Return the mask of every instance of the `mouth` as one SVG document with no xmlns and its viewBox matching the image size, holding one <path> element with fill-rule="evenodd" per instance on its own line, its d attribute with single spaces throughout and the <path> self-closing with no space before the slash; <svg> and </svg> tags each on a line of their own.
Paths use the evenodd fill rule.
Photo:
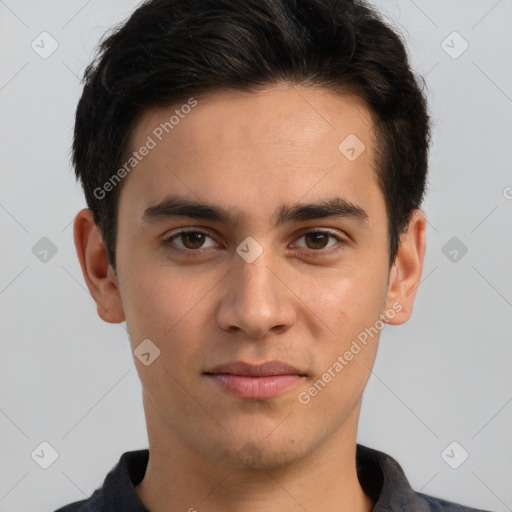
<svg viewBox="0 0 512 512">
<path fill-rule="evenodd" d="M 240 398 L 256 400 L 270 399 L 276 397 L 305 379 L 306 374 L 294 367 L 279 361 L 271 361 L 254 365 L 241 361 L 233 361 L 215 367 L 203 374 L 223 391 L 233 396 Z"/>
</svg>

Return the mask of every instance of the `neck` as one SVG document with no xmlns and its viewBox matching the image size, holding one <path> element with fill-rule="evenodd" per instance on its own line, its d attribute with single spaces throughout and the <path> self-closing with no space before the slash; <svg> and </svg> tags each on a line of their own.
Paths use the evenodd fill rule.
<svg viewBox="0 0 512 512">
<path fill-rule="evenodd" d="M 269 467 L 248 468 L 231 467 L 201 454 L 188 445 L 178 436 L 160 423 L 157 416 L 146 413 L 148 422 L 149 451 L 150 455 L 144 479 L 136 488 L 139 498 L 148 510 L 155 512 L 195 511 L 224 512 L 269 512 L 285 510 L 316 512 L 331 510 L 342 512 L 367 512 L 371 510 L 373 503 L 360 486 L 355 466 L 357 425 L 360 406 L 358 406 L 351 417 L 344 424 L 349 428 L 341 429 L 312 450 L 309 454 L 291 464 Z"/>
</svg>

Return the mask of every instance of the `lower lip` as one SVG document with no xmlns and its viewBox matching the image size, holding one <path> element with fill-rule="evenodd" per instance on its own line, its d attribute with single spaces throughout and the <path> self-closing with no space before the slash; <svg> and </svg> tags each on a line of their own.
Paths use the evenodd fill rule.
<svg viewBox="0 0 512 512">
<path fill-rule="evenodd" d="M 255 399 L 268 399 L 277 396 L 302 380 L 302 376 L 294 374 L 267 376 L 258 377 L 227 374 L 213 374 L 207 376 L 211 378 L 214 382 L 224 390 L 233 395 L 240 398 Z"/>
</svg>

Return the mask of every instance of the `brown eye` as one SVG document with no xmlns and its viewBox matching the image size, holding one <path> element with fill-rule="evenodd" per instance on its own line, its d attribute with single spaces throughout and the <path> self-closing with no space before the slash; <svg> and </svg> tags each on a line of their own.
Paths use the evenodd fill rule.
<svg viewBox="0 0 512 512">
<path fill-rule="evenodd" d="M 201 247 L 204 243 L 206 235 L 200 232 L 185 232 L 180 234 L 182 245 L 188 249 L 197 249 Z"/>
<path fill-rule="evenodd" d="M 309 233 L 304 235 L 307 247 L 311 249 L 322 249 L 326 247 L 332 235 L 329 235 L 328 233 L 317 232 L 313 233 Z"/>
<path fill-rule="evenodd" d="M 323 250 L 335 249 L 337 245 L 344 245 L 344 239 L 335 233 L 328 231 L 319 230 L 317 231 L 312 231 L 304 233 L 295 241 L 295 248 L 306 249 L 316 252 L 319 254 L 324 254 Z"/>
<path fill-rule="evenodd" d="M 210 248 L 215 246 L 215 241 L 209 233 L 196 230 L 180 230 L 180 231 L 167 238 L 165 242 L 172 247 L 185 251 L 196 251 L 199 253 L 198 249 L 203 249 Z"/>
</svg>

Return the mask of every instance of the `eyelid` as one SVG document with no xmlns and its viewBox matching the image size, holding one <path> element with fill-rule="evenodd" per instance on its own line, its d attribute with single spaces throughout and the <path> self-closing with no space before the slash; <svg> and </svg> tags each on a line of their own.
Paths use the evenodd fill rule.
<svg viewBox="0 0 512 512">
<path fill-rule="evenodd" d="M 193 226 L 183 226 L 185 227 L 176 228 L 167 232 L 163 237 L 164 241 L 183 233 L 197 232 L 214 238 L 208 228 L 199 227 Z"/>
<path fill-rule="evenodd" d="M 327 228 L 308 227 L 300 231 L 298 235 L 295 236 L 295 241 L 301 237 L 308 234 L 317 233 L 322 233 L 327 234 L 331 236 L 341 242 L 348 242 L 349 238 L 348 235 L 339 232 L 339 231 Z"/>
</svg>

